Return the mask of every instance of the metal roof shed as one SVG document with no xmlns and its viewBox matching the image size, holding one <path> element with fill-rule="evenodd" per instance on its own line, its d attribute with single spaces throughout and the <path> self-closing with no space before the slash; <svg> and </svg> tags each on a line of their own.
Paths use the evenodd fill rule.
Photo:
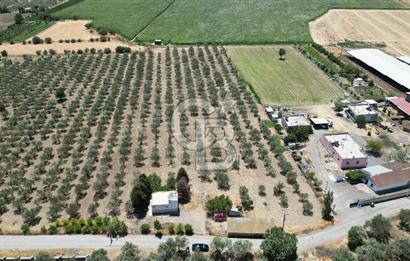
<svg viewBox="0 0 410 261">
<path fill-rule="evenodd" d="M 383 75 L 389 78 L 398 84 L 409 90 L 410 90 L 410 65 L 407 64 L 377 49 L 366 48 L 364 49 L 354 49 L 347 51 L 351 56 L 377 71 Z"/>
</svg>

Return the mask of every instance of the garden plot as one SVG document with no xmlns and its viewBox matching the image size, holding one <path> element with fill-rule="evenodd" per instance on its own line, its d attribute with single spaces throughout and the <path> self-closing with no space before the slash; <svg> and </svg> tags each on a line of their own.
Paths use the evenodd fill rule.
<svg viewBox="0 0 410 261">
<path fill-rule="evenodd" d="M 30 58 L 19 62 L 7 63 L 5 67 L 0 67 L 2 78 L 0 102 L 5 105 L 10 114 L 0 122 L 0 226 L 4 232 L 19 231 L 23 223 L 33 226 L 32 231 L 39 230 L 42 225 L 74 216 L 114 215 L 129 221 L 131 231 L 135 231 L 136 224 L 135 219 L 127 215 L 127 203 L 135 179 L 143 173 L 147 174 L 156 173 L 165 185 L 170 172 L 176 172 L 183 166 L 188 172 L 192 201 L 182 206 L 182 210 L 194 214 L 195 226 L 204 223 L 197 231 L 203 233 L 206 219 L 204 206 L 207 199 L 223 194 L 228 195 L 237 206 L 241 204 L 239 193 L 240 187 L 246 187 L 255 209 L 245 212 L 245 216 L 274 218 L 276 226 L 281 224 L 282 208 L 288 208 L 287 227 L 289 231 L 298 232 L 321 224 L 320 203 L 315 197 L 312 190 L 289 162 L 278 137 L 272 135 L 272 130 L 260 123 L 267 118 L 260 115 L 261 108 L 255 101 L 247 86 L 239 80 L 224 47 L 198 47 L 150 49 L 130 55 L 85 55 L 49 56 Z M 232 124 L 236 134 L 233 142 L 238 158 L 233 167 L 225 171 L 195 171 L 195 151 L 186 150 L 176 141 L 171 130 L 171 113 L 178 104 L 188 98 L 202 98 L 217 107 L 227 94 L 237 101 L 234 111 L 220 115 Z M 194 140 L 194 117 L 205 115 L 198 107 L 184 113 L 181 129 L 184 134 Z M 215 162 L 222 160 L 221 151 L 206 149 L 207 158 Z M 65 89 L 66 99 L 56 100 L 56 89 Z M 276 197 L 273 191 L 276 184 Z"/>
<path fill-rule="evenodd" d="M 405 55 L 410 55 L 410 10 L 331 10 L 323 16 L 309 23 L 311 35 L 315 42 L 322 45 L 332 45 L 345 40 L 366 42 L 379 44 L 381 43 L 387 45 L 384 49 L 388 52 L 398 56 Z"/>
</svg>

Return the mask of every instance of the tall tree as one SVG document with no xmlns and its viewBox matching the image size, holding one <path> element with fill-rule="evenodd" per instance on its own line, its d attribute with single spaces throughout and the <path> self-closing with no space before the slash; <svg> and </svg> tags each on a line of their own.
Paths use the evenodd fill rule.
<svg viewBox="0 0 410 261">
<path fill-rule="evenodd" d="M 352 226 L 348 232 L 348 246 L 350 250 L 355 251 L 357 247 L 359 247 L 365 244 L 368 240 L 369 239 L 366 230 L 361 226 Z"/>
<path fill-rule="evenodd" d="M 329 191 L 325 194 L 324 199 L 322 211 L 322 215 L 323 219 L 330 221 L 333 220 L 332 212 L 333 196 L 333 192 Z"/>
<path fill-rule="evenodd" d="M 121 253 L 117 259 L 117 261 L 137 261 L 141 260 L 141 257 L 139 255 L 139 251 L 138 247 L 133 244 L 127 241 L 121 249 Z"/>
<path fill-rule="evenodd" d="M 295 235 L 284 232 L 282 228 L 278 227 L 274 227 L 266 231 L 265 236 L 260 248 L 261 248 L 263 252 L 263 256 L 268 260 L 273 261 L 293 261 L 297 259 L 297 239 Z"/>
<path fill-rule="evenodd" d="M 286 49 L 282 48 L 280 48 L 278 53 L 280 57 L 280 60 L 284 60 L 284 56 L 286 55 Z"/>
</svg>

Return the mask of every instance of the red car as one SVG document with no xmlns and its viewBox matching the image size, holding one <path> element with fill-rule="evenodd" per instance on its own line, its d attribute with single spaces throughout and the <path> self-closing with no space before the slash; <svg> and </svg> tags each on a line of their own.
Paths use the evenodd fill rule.
<svg viewBox="0 0 410 261">
<path fill-rule="evenodd" d="M 216 222 L 224 222 L 226 219 L 225 213 L 221 212 L 217 212 L 213 214 L 213 220 Z"/>
</svg>

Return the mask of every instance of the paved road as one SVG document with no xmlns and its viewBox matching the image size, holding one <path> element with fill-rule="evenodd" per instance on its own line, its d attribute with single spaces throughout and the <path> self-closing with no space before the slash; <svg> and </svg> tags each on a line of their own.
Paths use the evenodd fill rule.
<svg viewBox="0 0 410 261">
<path fill-rule="evenodd" d="M 130 235 L 124 238 L 118 240 L 114 240 L 112 245 L 109 244 L 109 240 L 106 236 L 96 235 L 35 235 L 31 236 L 11 235 L 4 235 L 0 237 L 0 249 L 86 249 L 109 248 L 119 248 L 127 241 L 134 243 L 143 249 L 150 249 L 157 248 L 160 243 L 165 241 L 168 237 L 164 237 L 160 239 L 153 236 L 137 235 Z M 401 208 L 410 208 L 410 200 L 405 198 L 380 204 L 373 208 L 368 207 L 360 209 L 354 208 L 339 214 L 339 219 L 335 224 L 320 231 L 298 236 L 298 249 L 300 253 L 318 246 L 338 241 L 347 235 L 347 232 L 351 226 L 363 223 L 375 215 L 381 213 L 386 216 L 392 216 L 398 213 Z M 208 236 L 194 235 L 189 238 L 190 244 L 198 242 L 210 243 L 214 237 Z M 259 248 L 261 240 L 257 239 L 249 239 L 252 243 L 255 249 Z"/>
</svg>

